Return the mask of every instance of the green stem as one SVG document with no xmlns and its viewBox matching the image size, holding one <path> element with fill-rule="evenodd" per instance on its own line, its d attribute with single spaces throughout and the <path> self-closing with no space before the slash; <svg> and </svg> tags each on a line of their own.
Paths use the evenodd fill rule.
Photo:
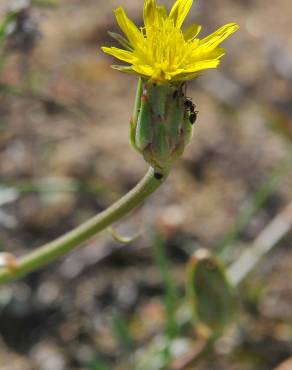
<svg viewBox="0 0 292 370">
<path fill-rule="evenodd" d="M 73 230 L 35 250 L 17 261 L 17 267 L 13 270 L 8 268 L 0 270 L 0 284 L 12 281 L 29 273 L 49 263 L 66 254 L 78 246 L 117 221 L 137 206 L 159 187 L 165 179 L 168 173 L 164 173 L 163 179 L 159 180 L 155 178 L 153 168 L 150 168 L 144 177 L 132 190 L 111 206 L 102 212 Z"/>
</svg>

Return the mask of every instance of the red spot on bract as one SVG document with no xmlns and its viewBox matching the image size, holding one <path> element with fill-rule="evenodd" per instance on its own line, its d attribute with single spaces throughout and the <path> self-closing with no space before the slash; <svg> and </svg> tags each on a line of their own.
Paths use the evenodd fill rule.
<svg viewBox="0 0 292 370">
<path fill-rule="evenodd" d="M 148 101 L 148 97 L 149 98 L 147 94 L 143 94 L 141 97 L 141 102 L 145 102 Z"/>
</svg>

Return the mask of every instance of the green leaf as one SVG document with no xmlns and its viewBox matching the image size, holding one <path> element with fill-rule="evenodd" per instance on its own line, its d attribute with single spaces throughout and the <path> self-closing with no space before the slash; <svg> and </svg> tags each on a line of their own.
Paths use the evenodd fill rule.
<svg viewBox="0 0 292 370">
<path fill-rule="evenodd" d="M 109 368 L 103 364 L 100 360 L 97 359 L 95 360 L 89 365 L 87 367 L 88 370 L 109 370 Z"/>
<path fill-rule="evenodd" d="M 166 336 L 164 344 L 163 349 L 157 353 L 156 360 L 161 366 L 155 367 L 158 369 L 167 369 L 171 359 L 171 345 L 174 338 L 178 335 L 179 331 L 176 319 L 176 315 L 178 304 L 178 298 L 176 284 L 171 272 L 171 267 L 167 256 L 166 249 L 166 244 L 163 238 L 158 234 L 156 234 L 153 245 L 153 249 L 155 261 L 158 268 L 160 272 L 165 291 L 164 298 L 165 311 L 167 320 L 166 325 Z"/>
<path fill-rule="evenodd" d="M 161 236 L 157 234 L 154 239 L 153 248 L 154 256 L 156 264 L 160 272 L 165 292 L 165 307 L 167 318 L 167 333 L 168 337 L 173 338 L 178 332 L 176 320 L 176 312 L 178 305 L 178 300 L 177 291 L 174 278 L 171 273 L 171 270 L 168 258 L 166 252 L 166 247 L 165 242 Z"/>
<path fill-rule="evenodd" d="M 36 6 L 45 7 L 55 7 L 59 5 L 58 0 L 32 0 L 32 4 Z"/>
<path fill-rule="evenodd" d="M 17 12 L 12 11 L 8 13 L 7 14 L 4 19 L 0 25 L 0 46 L 3 41 L 4 41 L 6 34 L 6 29 L 10 22 L 11 23 L 17 16 Z"/>
<path fill-rule="evenodd" d="M 123 349 L 129 352 L 133 350 L 134 344 L 134 340 L 128 328 L 127 323 L 122 316 L 121 316 L 117 314 L 114 316 L 114 320 L 113 322 L 116 335 Z"/>
</svg>

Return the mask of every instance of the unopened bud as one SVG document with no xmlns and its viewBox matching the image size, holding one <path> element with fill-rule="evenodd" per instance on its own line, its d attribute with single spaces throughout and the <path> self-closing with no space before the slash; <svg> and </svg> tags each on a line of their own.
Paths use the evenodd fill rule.
<svg viewBox="0 0 292 370">
<path fill-rule="evenodd" d="M 185 148 L 190 141 L 192 134 L 193 124 L 196 118 L 196 114 L 195 107 L 191 100 L 186 97 L 184 91 L 184 82 L 177 85 L 147 81 L 143 81 L 142 85 L 140 105 L 138 108 L 137 121 L 131 123 L 131 140 L 134 148 L 140 152 L 146 161 L 158 171 L 168 168 L 183 154 Z"/>
</svg>

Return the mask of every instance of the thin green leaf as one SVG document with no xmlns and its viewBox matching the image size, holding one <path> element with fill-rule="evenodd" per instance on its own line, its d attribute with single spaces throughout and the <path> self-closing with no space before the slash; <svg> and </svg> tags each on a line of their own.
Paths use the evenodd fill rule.
<svg viewBox="0 0 292 370">
<path fill-rule="evenodd" d="M 113 321 L 115 333 L 122 347 L 125 351 L 130 352 L 134 347 L 134 340 L 128 328 L 127 323 L 123 318 L 123 317 L 117 314 L 116 314 Z"/>
<path fill-rule="evenodd" d="M 59 2 L 56 0 L 32 0 L 32 4 L 36 6 L 45 7 L 55 7 L 59 5 Z"/>
<path fill-rule="evenodd" d="M 87 367 L 88 370 L 109 370 L 109 368 L 103 364 L 104 363 L 97 359 L 95 360 L 90 364 Z"/>
<path fill-rule="evenodd" d="M 156 264 L 159 269 L 163 283 L 165 291 L 165 306 L 167 318 L 167 336 L 172 339 L 177 335 L 178 331 L 176 320 L 176 312 L 178 305 L 178 298 L 177 291 L 174 279 L 171 273 L 171 270 L 165 248 L 165 242 L 158 233 L 155 237 L 153 245 L 154 256 Z"/>
</svg>

